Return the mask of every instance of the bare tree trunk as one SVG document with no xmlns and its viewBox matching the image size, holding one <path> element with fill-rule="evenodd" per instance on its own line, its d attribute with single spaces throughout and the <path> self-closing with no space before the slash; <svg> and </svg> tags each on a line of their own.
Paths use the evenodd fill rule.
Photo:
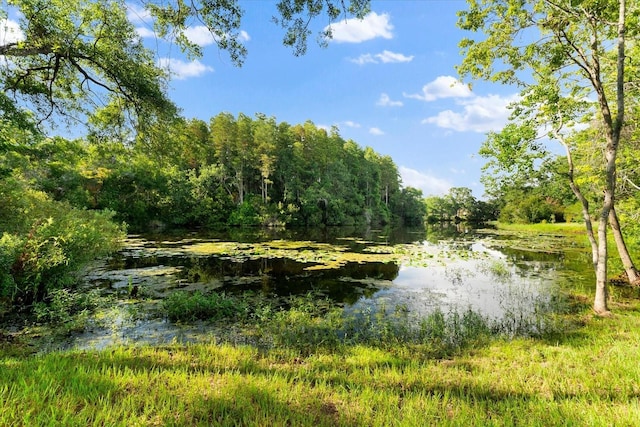
<svg viewBox="0 0 640 427">
<path fill-rule="evenodd" d="M 610 209 L 611 198 L 609 194 L 605 194 L 605 198 L 599 223 L 598 234 L 598 256 L 596 268 L 596 289 L 593 308 L 598 315 L 605 316 L 610 314 L 608 306 L 608 293 L 607 270 L 607 220 Z"/>
<path fill-rule="evenodd" d="M 261 181 L 261 192 L 262 202 L 265 203 L 267 202 L 267 186 L 266 179 L 263 174 Z"/>
<path fill-rule="evenodd" d="M 581 204 L 582 208 L 582 214 L 591 248 L 592 254 L 592 265 L 597 273 L 598 255 L 598 244 L 594 234 L 591 217 L 589 211 L 589 205 L 588 201 L 584 196 L 574 179 L 574 165 L 571 151 L 569 146 L 559 132 L 556 132 L 555 136 L 565 147 L 568 165 L 568 172 L 569 184 L 572 191 Z"/>
<path fill-rule="evenodd" d="M 236 187 L 238 191 L 238 203 L 239 205 L 243 204 L 244 200 L 244 178 L 241 170 L 236 170 Z"/>
<path fill-rule="evenodd" d="M 598 263 L 596 271 L 596 293 L 594 301 L 594 311 L 601 316 L 610 314 L 607 303 L 608 296 L 607 279 L 607 225 L 610 214 L 615 208 L 616 159 L 624 117 L 625 100 L 624 93 L 625 52 L 626 14 L 626 0 L 619 0 L 619 13 L 617 37 L 617 59 L 616 98 L 617 109 L 615 118 L 613 118 L 606 98 L 606 94 L 600 76 L 600 62 L 595 60 L 591 75 L 592 83 L 597 94 L 603 118 L 607 128 L 605 155 L 606 160 L 604 198 L 599 222 L 598 237 Z"/>
<path fill-rule="evenodd" d="M 614 205 L 609 214 L 609 221 L 620 258 L 622 262 L 630 284 L 635 285 L 640 285 L 640 275 L 634 264 L 630 255 L 623 237 Z"/>
</svg>

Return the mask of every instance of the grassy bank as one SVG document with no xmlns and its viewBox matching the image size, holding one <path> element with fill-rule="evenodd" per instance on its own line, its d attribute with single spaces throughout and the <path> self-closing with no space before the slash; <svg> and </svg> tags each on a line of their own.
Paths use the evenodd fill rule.
<svg viewBox="0 0 640 427">
<path fill-rule="evenodd" d="M 597 318 L 589 312 L 590 295 L 572 295 L 573 311 L 567 315 L 567 329 L 536 338 L 471 340 L 447 354 L 435 350 L 432 343 L 399 341 L 389 345 L 343 341 L 329 345 L 311 340 L 313 347 L 294 345 L 294 336 L 271 348 L 209 344 L 177 345 L 157 347 L 123 347 L 97 351 L 58 352 L 34 355 L 19 342 L 0 334 L 0 426 L 9 425 L 162 425 L 331 426 L 518 425 L 635 426 L 640 421 L 640 301 L 636 290 L 616 289 L 611 318 Z M 328 327 L 303 310 L 279 319 L 281 329 L 303 333 Z"/>
<path fill-rule="evenodd" d="M 535 224 L 501 223 L 495 223 L 496 227 L 501 230 L 520 231 L 530 233 L 554 233 L 573 234 L 578 233 L 586 235 L 584 222 L 574 222 L 566 223 L 539 223 Z M 593 225 L 597 228 L 597 223 Z"/>
<path fill-rule="evenodd" d="M 606 319 L 584 316 L 585 326 L 553 340 L 522 339 L 510 341 L 495 341 L 482 348 L 469 349 L 452 358 L 431 360 L 419 346 L 399 346 L 392 350 L 359 346 L 301 356 L 296 352 L 284 350 L 259 351 L 254 348 L 208 345 L 131 348 L 121 348 L 98 352 L 72 352 L 23 357 L 3 355 L 0 362 L 1 425 L 380 425 L 573 425 L 632 426 L 640 421 L 640 305 L 636 302 L 615 306 L 616 317 Z"/>
</svg>

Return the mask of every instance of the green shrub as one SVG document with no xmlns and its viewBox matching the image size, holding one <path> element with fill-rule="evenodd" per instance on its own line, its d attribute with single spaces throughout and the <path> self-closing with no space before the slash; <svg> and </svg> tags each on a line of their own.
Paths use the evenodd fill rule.
<svg viewBox="0 0 640 427">
<path fill-rule="evenodd" d="M 172 321 L 214 320 L 236 317 L 246 314 L 248 310 L 247 304 L 242 299 L 221 293 L 214 292 L 207 294 L 200 292 L 191 293 L 181 292 L 174 292 L 162 301 L 162 308 L 166 316 Z"/>
<path fill-rule="evenodd" d="M 69 203 L 54 201 L 42 192 L 34 190 L 20 179 L 10 178 L 0 181 L 0 194 L 6 203 L 0 210 L 0 223 L 5 230 L 0 241 L 0 294 L 15 303 L 27 304 L 45 299 L 51 290 L 75 286 L 78 272 L 89 262 L 96 258 L 115 251 L 119 246 L 119 242 L 125 235 L 122 227 L 112 222 L 112 212 L 89 211 L 73 208 Z"/>
<path fill-rule="evenodd" d="M 260 220 L 257 207 L 259 203 L 256 197 L 247 197 L 247 199 L 234 210 L 229 217 L 228 224 L 234 226 L 255 226 L 260 225 Z"/>
<path fill-rule="evenodd" d="M 16 236 L 4 232 L 0 238 L 0 317 L 6 312 L 11 311 L 14 299 L 18 292 L 17 284 L 13 276 L 12 271 L 13 266 L 20 253 L 20 249 L 22 246 L 22 240 Z"/>
<path fill-rule="evenodd" d="M 103 304 L 104 299 L 100 297 L 99 293 L 96 289 L 88 292 L 74 292 L 67 289 L 57 289 L 50 292 L 46 301 L 41 301 L 34 304 L 34 313 L 38 322 L 47 323 L 66 323 L 85 317 Z"/>
<path fill-rule="evenodd" d="M 534 195 L 530 195 L 520 199 L 509 201 L 501 210 L 499 217 L 500 222 L 515 223 L 538 223 L 544 221 L 552 222 L 559 221 L 564 221 L 564 209 L 556 203 L 542 196 Z"/>
</svg>

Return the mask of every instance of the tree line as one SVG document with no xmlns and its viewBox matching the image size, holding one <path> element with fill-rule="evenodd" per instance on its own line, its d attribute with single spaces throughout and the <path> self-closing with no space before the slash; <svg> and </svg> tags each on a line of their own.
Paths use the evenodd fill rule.
<svg viewBox="0 0 640 427">
<path fill-rule="evenodd" d="M 328 131 L 309 122 L 292 125 L 258 113 L 255 118 L 242 114 L 219 113 L 207 122 L 196 119 L 181 119 L 166 127 L 156 143 L 125 144 L 115 141 L 45 139 L 31 148 L 31 174 L 37 174 L 38 186 L 59 200 L 66 200 L 75 207 L 114 211 L 116 220 L 126 222 L 131 230 L 144 230 L 150 226 L 187 227 L 363 225 L 392 223 L 422 224 L 424 212 L 421 191 L 402 187 L 397 167 L 389 156 L 379 154 L 369 147 L 363 148 L 353 141 L 343 139 L 335 128 Z"/>
<path fill-rule="evenodd" d="M 496 220 L 499 213 L 499 206 L 496 200 L 479 200 L 474 197 L 471 189 L 464 187 L 453 187 L 443 196 L 430 195 L 424 198 L 424 202 L 426 210 L 426 222 L 430 224 L 448 222 L 466 222 L 478 224 Z"/>
</svg>

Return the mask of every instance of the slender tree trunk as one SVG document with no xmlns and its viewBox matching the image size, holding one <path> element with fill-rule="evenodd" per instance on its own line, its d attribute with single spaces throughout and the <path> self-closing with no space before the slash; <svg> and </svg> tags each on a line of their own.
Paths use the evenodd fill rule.
<svg viewBox="0 0 640 427">
<path fill-rule="evenodd" d="M 592 82 L 597 95 L 604 121 L 607 127 L 605 154 L 606 165 L 605 170 L 605 181 L 604 198 L 599 222 L 598 237 L 598 263 L 596 271 L 596 293 L 594 301 L 594 311 L 601 316 L 610 314 L 607 302 L 608 297 L 607 278 L 607 226 L 609 217 L 615 206 L 616 163 L 617 151 L 619 145 L 621 132 L 624 121 L 625 95 L 624 89 L 626 14 L 626 0 L 619 0 L 619 13 L 617 37 L 617 54 L 616 103 L 617 109 L 615 119 L 612 115 L 607 102 L 604 87 L 600 79 L 600 61 L 594 61 L 594 67 L 591 71 Z M 596 45 L 597 40 L 593 39 Z"/>
<path fill-rule="evenodd" d="M 243 204 L 244 200 L 244 178 L 241 170 L 237 170 L 236 173 L 236 185 L 238 192 L 238 203 L 239 205 Z"/>
<path fill-rule="evenodd" d="M 630 284 L 635 285 L 640 285 L 640 275 L 634 264 L 632 259 L 629 253 L 619 224 L 614 205 L 609 214 L 609 221 L 617 248 L 620 258 L 622 262 Z"/>
<path fill-rule="evenodd" d="M 610 214 L 614 210 L 615 196 L 616 164 L 617 144 L 619 136 L 613 131 L 607 138 L 607 144 L 605 152 L 606 166 L 605 186 L 603 202 L 599 220 L 598 233 L 598 258 L 596 270 L 596 291 L 594 301 L 594 311 L 599 315 L 610 315 L 608 304 L 607 259 L 608 254 L 607 241 L 607 227 Z"/>
<path fill-rule="evenodd" d="M 593 229 L 591 217 L 589 211 L 589 203 L 582 193 L 579 187 L 575 182 L 574 175 L 574 164 L 570 148 L 558 131 L 555 136 L 565 147 L 568 165 L 568 172 L 569 184 L 572 191 L 581 204 L 582 208 L 582 214 L 591 248 L 592 254 L 592 265 L 597 273 L 598 257 L 598 244 Z"/>
<path fill-rule="evenodd" d="M 596 289 L 593 307 L 594 311 L 599 315 L 605 316 L 610 314 L 608 306 L 608 295 L 607 272 L 607 248 L 606 233 L 607 225 L 606 216 L 599 221 L 598 238 L 598 260 L 596 268 Z"/>
</svg>

